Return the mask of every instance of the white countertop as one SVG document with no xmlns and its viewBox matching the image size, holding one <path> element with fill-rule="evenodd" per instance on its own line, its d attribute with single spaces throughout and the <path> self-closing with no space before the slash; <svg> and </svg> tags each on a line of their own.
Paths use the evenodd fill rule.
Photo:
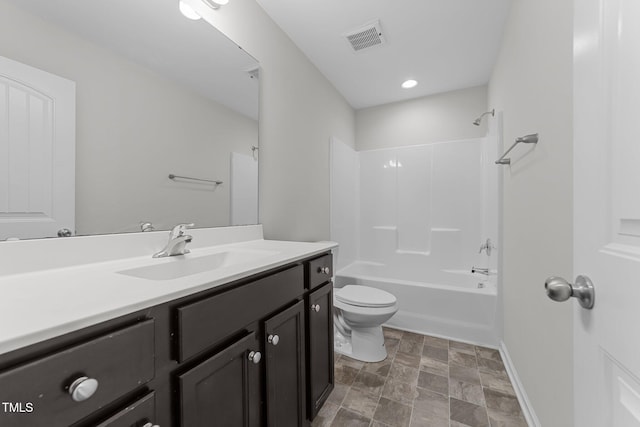
<svg viewBox="0 0 640 427">
<path fill-rule="evenodd" d="M 301 259 L 325 252 L 338 246 L 332 242 L 307 243 L 258 239 L 205 247 L 191 248 L 191 253 L 183 257 L 194 258 L 227 251 L 266 251 L 251 261 L 241 262 L 174 279 L 154 280 L 130 276 L 119 272 L 141 267 L 181 261 L 180 257 L 154 258 L 149 255 L 47 269 L 24 273 L 0 276 L 0 354 L 156 305 L 214 287 Z"/>
</svg>

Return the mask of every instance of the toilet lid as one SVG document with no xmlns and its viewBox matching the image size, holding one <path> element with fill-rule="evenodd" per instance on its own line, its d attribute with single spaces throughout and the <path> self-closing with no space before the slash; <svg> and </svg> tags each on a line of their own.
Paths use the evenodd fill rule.
<svg viewBox="0 0 640 427">
<path fill-rule="evenodd" d="M 354 285 L 348 285 L 336 290 L 334 294 L 337 300 L 346 304 L 364 307 L 385 307 L 390 306 L 396 303 L 396 299 L 395 296 L 385 291 L 379 289 L 366 286 Z"/>
</svg>

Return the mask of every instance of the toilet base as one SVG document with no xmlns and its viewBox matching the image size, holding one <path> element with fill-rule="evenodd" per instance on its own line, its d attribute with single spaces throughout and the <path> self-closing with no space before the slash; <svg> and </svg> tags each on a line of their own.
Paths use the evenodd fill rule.
<svg viewBox="0 0 640 427">
<path fill-rule="evenodd" d="M 384 343 L 384 337 L 381 325 L 376 327 L 351 329 L 351 339 L 345 338 L 341 333 L 336 333 L 335 345 L 334 348 L 337 353 L 343 354 L 357 360 L 368 362 L 380 362 L 387 358 L 387 352 Z"/>
<path fill-rule="evenodd" d="M 351 357 L 352 355 L 352 347 L 350 339 L 346 337 L 341 333 L 337 330 L 335 330 L 334 341 L 334 351 L 339 354 L 345 355 Z"/>
</svg>

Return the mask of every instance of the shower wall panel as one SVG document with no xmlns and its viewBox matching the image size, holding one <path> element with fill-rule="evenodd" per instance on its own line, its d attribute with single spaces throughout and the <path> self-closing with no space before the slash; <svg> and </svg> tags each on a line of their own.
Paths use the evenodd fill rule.
<svg viewBox="0 0 640 427">
<path fill-rule="evenodd" d="M 396 221 L 397 225 L 397 251 L 407 253 L 414 253 L 428 255 L 431 248 L 431 232 L 433 212 L 432 194 L 433 182 L 432 170 L 433 148 L 430 144 L 424 146 L 401 148 L 396 150 L 397 162 L 396 168 L 397 180 L 397 186 L 395 190 L 397 195 Z"/>
<path fill-rule="evenodd" d="M 359 152 L 360 168 L 360 260 L 375 262 L 395 267 L 398 271 L 410 269 L 470 269 L 477 258 L 478 249 L 484 238 L 483 223 L 483 177 L 482 156 L 484 139 L 469 140 Z"/>
</svg>

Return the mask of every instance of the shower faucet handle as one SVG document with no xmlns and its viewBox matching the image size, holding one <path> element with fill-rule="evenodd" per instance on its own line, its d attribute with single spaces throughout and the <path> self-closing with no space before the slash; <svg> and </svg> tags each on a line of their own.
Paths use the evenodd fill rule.
<svg viewBox="0 0 640 427">
<path fill-rule="evenodd" d="M 491 254 L 492 249 L 496 249 L 496 248 L 493 244 L 490 238 L 487 238 L 485 243 L 481 244 L 479 251 L 479 253 L 483 253 L 481 252 L 486 251 L 487 255 L 488 256 L 492 255 Z"/>
</svg>

